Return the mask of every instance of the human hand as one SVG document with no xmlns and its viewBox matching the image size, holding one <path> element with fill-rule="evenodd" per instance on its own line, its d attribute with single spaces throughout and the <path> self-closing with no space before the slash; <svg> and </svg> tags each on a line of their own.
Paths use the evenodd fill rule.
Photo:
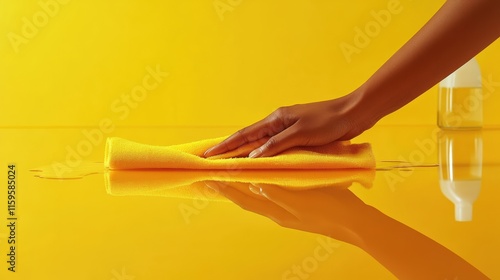
<svg viewBox="0 0 500 280">
<path fill-rule="evenodd" d="M 320 146 L 338 140 L 348 140 L 360 134 L 365 130 L 373 126 L 374 121 L 370 120 L 365 110 L 360 110 L 357 105 L 360 98 L 353 93 L 340 98 L 326 101 L 302 104 L 279 108 L 261 121 L 240 130 L 229 137 L 222 142 L 206 151 L 204 156 L 209 157 L 230 152 L 244 146 L 253 146 L 254 150 L 249 153 L 249 157 L 265 157 L 272 156 L 292 147 L 299 146 Z"/>
<path fill-rule="evenodd" d="M 223 195 L 244 209 L 267 217 L 284 227 L 310 232 L 317 233 L 358 246 L 362 245 L 363 225 L 368 218 L 379 212 L 371 206 L 367 205 L 346 188 L 350 185 L 343 185 L 302 190 L 289 190 L 277 185 L 267 184 L 248 184 L 214 181 L 205 181 L 206 185 Z"/>
</svg>

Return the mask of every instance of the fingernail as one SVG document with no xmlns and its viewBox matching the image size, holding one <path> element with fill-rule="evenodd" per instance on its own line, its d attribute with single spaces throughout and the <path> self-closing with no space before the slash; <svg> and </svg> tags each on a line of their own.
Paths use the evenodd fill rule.
<svg viewBox="0 0 500 280">
<path fill-rule="evenodd" d="M 255 150 L 250 153 L 249 156 L 251 158 L 255 158 L 261 155 L 262 153 L 261 149 L 259 148 Z"/>
<path fill-rule="evenodd" d="M 208 153 L 209 154 L 213 149 L 213 148 L 214 147 L 210 148 L 209 149 L 205 151 L 203 155 L 206 157 Z"/>
<path fill-rule="evenodd" d="M 257 195 L 261 195 L 261 189 L 255 186 L 251 185 L 249 186 L 249 190 L 253 193 Z"/>
<path fill-rule="evenodd" d="M 211 182 L 204 182 L 206 187 L 210 188 L 208 189 L 216 190 L 216 189 L 214 186 L 213 187 Z"/>
<path fill-rule="evenodd" d="M 221 188 L 222 190 L 224 187 L 224 185 L 222 184 L 211 181 L 206 181 L 204 182 L 206 187 L 214 191 L 216 192 L 214 193 L 219 193 Z"/>
<path fill-rule="evenodd" d="M 261 187 L 260 190 L 260 195 L 268 199 L 270 199 L 266 193 L 265 194 L 265 189 L 264 191 Z"/>
</svg>

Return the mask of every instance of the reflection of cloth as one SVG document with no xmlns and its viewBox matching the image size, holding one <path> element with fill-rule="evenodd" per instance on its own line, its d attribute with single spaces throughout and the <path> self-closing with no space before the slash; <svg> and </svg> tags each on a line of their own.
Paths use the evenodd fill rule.
<svg viewBox="0 0 500 280">
<path fill-rule="evenodd" d="M 375 169 L 366 169 L 362 170 L 310 170 L 288 171 L 260 171 L 254 170 L 232 171 L 174 170 L 127 170 L 109 171 L 104 174 L 107 193 L 114 195 L 136 195 L 192 198 L 214 200 L 226 200 L 215 191 L 209 190 L 205 185 L 204 181 L 216 181 L 237 183 L 247 185 L 252 184 L 272 184 L 287 188 L 300 189 L 327 187 L 348 187 L 355 182 L 360 184 L 367 188 L 371 187 L 375 174 Z"/>
<path fill-rule="evenodd" d="M 346 142 L 334 142 L 323 146 L 294 148 L 288 150 L 274 157 L 260 158 L 228 158 L 208 159 L 201 157 L 206 149 L 222 141 L 224 138 L 211 139 L 173 146 L 157 146 L 142 144 L 119 138 L 108 138 L 106 143 L 105 166 L 110 169 L 213 169 L 332 169 L 375 168 L 375 161 L 369 144 L 350 144 Z"/>
</svg>

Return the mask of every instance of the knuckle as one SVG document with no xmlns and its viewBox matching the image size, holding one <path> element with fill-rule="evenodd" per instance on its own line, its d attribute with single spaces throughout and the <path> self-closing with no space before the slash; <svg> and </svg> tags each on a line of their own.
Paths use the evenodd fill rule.
<svg viewBox="0 0 500 280">
<path fill-rule="evenodd" d="M 227 142 L 225 141 L 220 144 L 223 145 L 223 147 L 226 151 L 230 151 L 231 149 Z"/>
<path fill-rule="evenodd" d="M 266 143 L 264 148 L 267 150 L 271 150 L 275 149 L 278 145 L 279 144 L 278 141 L 275 137 L 271 137 Z"/>
<path fill-rule="evenodd" d="M 276 109 L 271 116 L 270 121 L 270 129 L 271 129 L 273 133 L 277 133 L 285 129 L 289 126 L 291 122 L 290 120 L 293 119 L 292 114 L 290 107 L 281 107 L 277 109 Z"/>
<path fill-rule="evenodd" d="M 236 134 L 237 138 L 241 139 L 246 143 L 250 142 L 247 134 L 247 128 L 245 128 L 247 127 L 243 128 L 237 131 Z"/>
<path fill-rule="evenodd" d="M 237 137 L 238 136 L 243 136 L 245 134 L 246 128 L 242 128 L 240 129 L 236 132 Z"/>
<path fill-rule="evenodd" d="M 269 129 L 265 127 L 261 129 L 257 132 L 257 139 L 260 139 L 270 135 L 272 135 L 272 131 Z"/>
<path fill-rule="evenodd" d="M 275 115 L 280 116 L 285 114 L 287 110 L 287 107 L 283 106 L 278 108 L 274 111 L 274 113 Z"/>
<path fill-rule="evenodd" d="M 288 117 L 290 112 L 290 108 L 288 107 L 282 106 L 284 107 L 280 107 L 274 111 L 273 116 L 275 118 L 280 120 L 284 120 Z"/>
</svg>

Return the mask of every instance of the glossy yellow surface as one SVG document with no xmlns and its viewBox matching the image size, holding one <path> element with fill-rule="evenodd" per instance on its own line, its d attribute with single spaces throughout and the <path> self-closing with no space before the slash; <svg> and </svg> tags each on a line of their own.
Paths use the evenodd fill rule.
<svg viewBox="0 0 500 280">
<path fill-rule="evenodd" d="M 475 272 L 474 267 L 493 279 L 500 278 L 500 272 L 496 260 L 500 245 L 499 205 L 500 193 L 498 187 L 500 167 L 499 149 L 500 131 L 491 129 L 478 132 L 442 133 L 433 126 L 376 126 L 353 142 L 370 142 L 380 170 L 356 175 L 334 172 L 303 173 L 299 172 L 254 173 L 238 184 L 230 183 L 231 172 L 215 174 L 220 178 L 172 171 L 163 176 L 144 175 L 120 176 L 109 184 L 109 173 L 90 174 L 80 179 L 60 180 L 38 178 L 28 170 L 58 162 L 64 165 L 68 151 L 84 139 L 82 128 L 56 129 L 4 129 L 0 131 L 2 169 L 7 170 L 8 163 L 15 163 L 18 171 L 17 184 L 16 273 L 7 271 L 8 264 L 3 259 L 0 274 L 2 279 L 248 279 L 393 279 L 398 275 L 430 276 L 439 271 L 439 279 L 463 279 Z M 119 136 L 146 143 L 169 145 L 228 134 L 236 128 L 190 128 L 118 128 L 106 136 Z M 481 182 L 479 196 L 474 200 L 472 222 L 455 222 L 454 206 L 443 193 L 440 186 L 441 174 L 449 177 L 450 165 L 453 170 L 462 169 L 454 178 L 459 181 L 469 174 Z M 274 185 L 272 179 L 288 177 L 290 184 L 309 186 L 317 178 L 323 188 L 290 192 L 290 187 Z M 82 169 L 87 162 L 102 161 L 104 144 L 101 140 L 75 169 Z M 6 259 L 8 230 L 4 225 L 0 229 L 0 253 Z M 0 220 L 6 224 L 6 192 L 2 190 Z M 459 162 L 449 163 L 438 156 L 452 153 Z M 421 260 L 432 259 L 433 271 L 424 270 Z M 275 190 L 271 201 L 258 192 Z M 329 239 L 313 232 L 327 233 L 337 239 Z M 461 143 L 458 150 L 449 146 L 450 142 Z M 198 181 L 195 185 L 184 183 L 183 179 Z M 396 256 L 389 253 L 401 249 Z M 252 183 L 252 176 L 261 181 Z"/>
</svg>

